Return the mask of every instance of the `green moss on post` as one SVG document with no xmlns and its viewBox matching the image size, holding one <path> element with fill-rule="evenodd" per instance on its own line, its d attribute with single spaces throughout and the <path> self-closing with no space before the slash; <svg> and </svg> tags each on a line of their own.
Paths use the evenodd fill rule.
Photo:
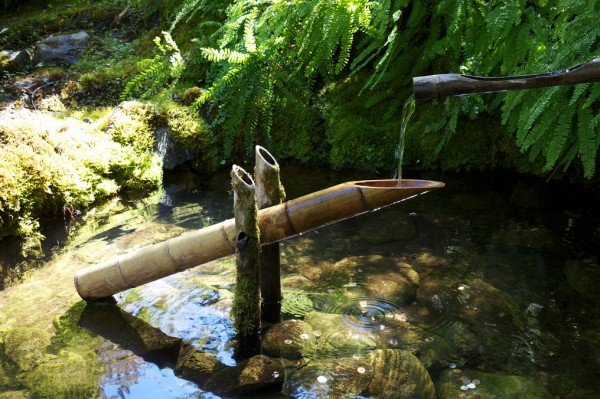
<svg viewBox="0 0 600 399">
<path fill-rule="evenodd" d="M 277 323 L 281 321 L 281 294 L 280 271 L 280 257 L 279 242 L 263 246 L 260 256 L 260 286 L 262 299 L 261 308 L 261 318 L 263 322 L 273 323 Z M 280 168 L 274 157 L 264 148 L 260 146 L 256 146 L 255 151 L 255 163 L 256 195 L 258 206 L 260 209 L 281 203 L 285 197 L 284 189 L 280 181 Z"/>
<path fill-rule="evenodd" d="M 231 174 L 234 197 L 234 211 L 236 231 L 236 267 L 237 271 L 236 278 L 236 285 L 232 309 L 232 315 L 238 336 L 240 353 L 246 357 L 258 353 L 259 347 L 259 336 L 261 324 L 260 315 L 260 288 L 259 284 L 260 248 L 259 231 L 257 221 L 257 209 L 255 197 L 255 186 L 252 177 L 240 167 L 233 165 Z"/>
</svg>

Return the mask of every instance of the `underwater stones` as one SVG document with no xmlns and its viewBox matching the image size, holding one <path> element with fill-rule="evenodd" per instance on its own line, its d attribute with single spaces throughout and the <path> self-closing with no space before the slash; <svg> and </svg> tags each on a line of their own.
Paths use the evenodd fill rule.
<svg viewBox="0 0 600 399">
<path fill-rule="evenodd" d="M 359 231 L 360 238 L 372 244 L 382 244 L 399 241 L 407 241 L 413 239 L 416 235 L 416 227 L 414 221 L 406 216 L 405 212 L 391 212 L 391 210 L 384 210 L 386 211 L 371 214 L 372 216 L 365 220 L 365 223 Z"/>
<path fill-rule="evenodd" d="M 249 392 L 271 385 L 278 384 L 282 382 L 285 375 L 285 370 L 291 366 L 285 360 L 272 358 L 264 355 L 258 355 L 251 358 L 247 361 L 241 363 L 234 367 L 226 367 L 219 370 L 210 377 L 202 387 L 202 389 L 220 395 L 224 394 L 228 395 Z"/>
<path fill-rule="evenodd" d="M 193 381 L 201 385 L 205 383 L 214 373 L 226 367 L 221 363 L 211 354 L 200 352 L 191 345 L 187 344 L 183 344 L 181 349 L 179 355 L 175 369 L 176 373 L 182 376 L 186 379 Z"/>
<path fill-rule="evenodd" d="M 309 289 L 313 287 L 312 281 L 305 277 L 301 275 L 297 274 L 282 276 L 281 283 L 282 287 L 293 289 Z"/>
<path fill-rule="evenodd" d="M 348 281 L 350 276 L 360 284 L 360 291 L 369 296 L 388 300 L 404 304 L 408 303 L 414 300 L 419 282 L 419 274 L 408 264 L 400 261 L 394 258 L 377 255 L 372 255 L 368 256 L 354 256 L 345 258 L 333 265 L 330 269 L 335 271 L 340 276 L 345 276 L 343 281 Z"/>
<path fill-rule="evenodd" d="M 427 371 L 414 355 L 409 352 L 401 350 L 388 349 L 386 350 L 376 350 L 368 354 L 340 358 L 326 359 L 313 359 L 304 366 L 295 370 L 289 371 L 284 387 L 284 392 L 292 396 L 302 397 L 302 393 L 310 393 L 323 398 L 353 398 L 358 396 L 375 397 L 382 399 L 433 399 L 435 395 L 433 384 Z"/>
<path fill-rule="evenodd" d="M 275 357 L 282 357 L 286 359 L 298 359 L 302 358 L 305 351 L 310 351 L 315 339 L 313 334 L 313 330 L 311 326 L 305 322 L 297 320 L 286 320 L 281 323 L 275 324 L 268 329 L 261 342 L 261 346 L 262 352 L 268 356 Z"/>
<path fill-rule="evenodd" d="M 32 370 L 40 361 L 42 357 L 44 349 L 50 344 L 51 334 L 44 330 L 33 328 L 17 327 L 7 332 L 3 337 L 4 347 L 4 351 L 7 358 L 18 366 L 20 370 L 25 371 Z"/>
<path fill-rule="evenodd" d="M 54 34 L 45 38 L 36 46 L 33 57 L 33 63 L 37 64 L 41 62 L 46 63 L 65 63 L 72 64 L 76 62 L 79 55 L 91 37 L 84 31 L 79 32 L 70 34 Z"/>
<path fill-rule="evenodd" d="M 4 71 L 15 72 L 21 71 L 25 69 L 31 62 L 31 57 L 28 51 L 10 51 L 2 50 L 0 53 L 0 72 Z"/>
<path fill-rule="evenodd" d="M 563 271 L 566 276 L 570 286 L 586 300 L 600 303 L 600 299 L 598 296 L 598 292 L 600 288 L 600 265 L 589 259 L 585 260 L 570 260 L 565 262 L 563 269 Z"/>
<path fill-rule="evenodd" d="M 476 399 L 496 399 L 500 398 L 507 399 L 551 399 L 552 397 L 541 383 L 532 379 L 525 377 L 513 375 L 505 375 L 473 370 L 462 370 L 459 374 L 449 370 L 442 374 L 436 384 L 437 394 L 439 399 L 453 399 L 458 398 L 461 393 L 465 393 L 465 397 L 467 396 Z M 471 388 L 474 384 L 475 388 Z"/>
<path fill-rule="evenodd" d="M 315 338 L 314 351 L 323 355 L 354 353 L 361 350 L 375 348 L 399 348 L 415 352 L 421 345 L 421 331 L 417 328 L 392 317 L 387 317 L 381 320 L 377 320 L 377 324 L 361 324 L 363 320 L 347 315 L 312 312 L 305 315 L 305 321 L 312 327 Z"/>
</svg>

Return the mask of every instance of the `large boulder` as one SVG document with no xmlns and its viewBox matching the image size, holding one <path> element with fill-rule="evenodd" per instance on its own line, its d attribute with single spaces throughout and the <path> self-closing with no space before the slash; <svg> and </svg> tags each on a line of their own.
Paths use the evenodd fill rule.
<svg viewBox="0 0 600 399">
<path fill-rule="evenodd" d="M 213 355 L 199 351 L 189 344 L 186 344 L 182 346 L 175 369 L 176 373 L 184 377 L 185 379 L 193 381 L 201 385 L 205 383 L 213 374 L 226 367 L 216 359 Z"/>
<path fill-rule="evenodd" d="M 308 391 L 316 397 L 331 398 L 375 397 L 382 399 L 433 399 L 435 395 L 434 386 L 427 371 L 414 355 L 407 351 L 390 349 L 386 350 L 376 350 L 368 354 L 341 358 L 325 359 L 313 359 L 305 366 L 288 372 L 283 392 L 293 397 L 303 397 Z"/>
<path fill-rule="evenodd" d="M 5 71 L 12 72 L 16 72 L 24 70 L 31 62 L 31 57 L 28 51 L 24 50 L 20 51 L 0 51 L 0 72 Z"/>
<path fill-rule="evenodd" d="M 84 31 L 70 34 L 54 34 L 49 36 L 44 39 L 36 46 L 33 58 L 33 63 L 37 64 L 41 62 L 46 63 L 63 63 L 72 64 L 76 62 L 78 57 L 88 42 L 90 38 L 89 34 Z"/>
<path fill-rule="evenodd" d="M 452 399 L 462 397 L 469 397 L 481 399 L 519 399 L 523 398 L 532 399 L 550 399 L 552 397 L 541 383 L 532 379 L 520 376 L 512 375 L 505 375 L 473 370 L 464 370 L 454 369 L 444 373 L 436 384 L 438 399 Z"/>
</svg>

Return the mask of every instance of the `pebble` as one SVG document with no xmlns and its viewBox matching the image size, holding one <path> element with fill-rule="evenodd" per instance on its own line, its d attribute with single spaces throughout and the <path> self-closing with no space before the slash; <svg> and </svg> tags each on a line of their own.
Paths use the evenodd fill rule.
<svg viewBox="0 0 600 399">
<path fill-rule="evenodd" d="M 305 333 L 304 333 L 300 335 L 300 338 L 304 340 L 305 340 L 309 339 L 309 335 Z"/>
<path fill-rule="evenodd" d="M 280 375 L 281 374 L 277 371 L 274 371 L 272 374 L 273 378 L 278 378 Z"/>
<path fill-rule="evenodd" d="M 462 388 L 460 389 L 464 391 L 468 390 L 468 387 L 465 385 L 463 385 L 459 388 Z"/>
<path fill-rule="evenodd" d="M 315 337 L 320 337 L 322 334 L 323 333 L 319 330 L 315 330 L 313 333 Z"/>
<path fill-rule="evenodd" d="M 476 379 L 475 378 L 472 382 L 473 384 L 478 385 L 480 384 L 480 380 Z"/>
<path fill-rule="evenodd" d="M 455 374 L 460 374 L 462 371 L 459 369 L 454 369 L 453 372 Z"/>
<path fill-rule="evenodd" d="M 462 286 L 462 285 L 458 287 L 458 290 L 462 291 L 465 290 L 465 286 Z"/>
<path fill-rule="evenodd" d="M 317 380 L 319 383 L 323 383 L 323 384 L 327 382 L 327 377 L 323 376 L 319 376 L 318 378 L 317 376 Z"/>
<path fill-rule="evenodd" d="M 289 339 L 285 339 L 287 340 L 284 340 L 284 343 L 288 345 L 292 344 L 293 341 Z"/>
<path fill-rule="evenodd" d="M 365 369 L 364 367 L 358 367 L 357 370 L 358 373 L 363 374 L 364 374 L 366 370 Z"/>
<path fill-rule="evenodd" d="M 457 367 L 456 364 L 452 363 L 449 365 L 450 369 L 455 369 Z"/>
<path fill-rule="evenodd" d="M 476 384 L 475 384 L 471 382 L 472 383 L 470 383 L 466 386 L 470 389 L 474 389 L 476 388 Z"/>
</svg>

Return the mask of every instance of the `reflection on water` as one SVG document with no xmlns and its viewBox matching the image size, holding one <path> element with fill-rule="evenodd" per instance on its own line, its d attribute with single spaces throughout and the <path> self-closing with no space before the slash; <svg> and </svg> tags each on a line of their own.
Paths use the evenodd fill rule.
<svg viewBox="0 0 600 399">
<path fill-rule="evenodd" d="M 281 242 L 284 325 L 266 330 L 262 350 L 265 355 L 287 358 L 272 370 L 259 361 L 247 374 L 268 376 L 270 383 L 244 382 L 246 390 L 259 390 L 255 397 L 273 397 L 278 390 L 297 398 L 353 397 L 415 397 L 411 392 L 435 392 L 440 399 L 483 395 L 513 398 L 593 398 L 600 389 L 600 344 L 598 305 L 600 220 L 593 195 L 560 190 L 550 203 L 545 188 L 508 180 L 493 183 L 432 176 L 434 180 L 446 180 L 447 188 L 374 213 L 342 222 Z M 225 172 L 205 181 L 188 174 L 167 175 L 164 192 L 156 198 L 133 205 L 83 228 L 59 254 L 29 280 L 0 294 L 0 391 L 26 391 L 39 396 L 40 392 L 72 392 L 77 380 L 86 381 L 85 392 L 95 388 L 99 396 L 110 398 L 209 398 L 235 396 L 238 388 L 227 386 L 249 365 L 234 356 L 235 336 L 229 316 L 236 271 L 231 256 L 116 295 L 118 312 L 80 307 L 72 290 L 72 274 L 79 268 L 107 259 L 117 254 L 231 217 L 231 197 Z M 367 174 L 307 173 L 303 170 L 286 169 L 282 178 L 290 199 L 343 181 L 374 177 Z M 176 365 L 183 343 L 212 358 L 223 369 L 207 382 L 213 393 L 202 388 L 207 377 L 188 382 Z M 386 380 L 398 381 L 401 375 L 408 379 L 388 387 Z"/>
</svg>

